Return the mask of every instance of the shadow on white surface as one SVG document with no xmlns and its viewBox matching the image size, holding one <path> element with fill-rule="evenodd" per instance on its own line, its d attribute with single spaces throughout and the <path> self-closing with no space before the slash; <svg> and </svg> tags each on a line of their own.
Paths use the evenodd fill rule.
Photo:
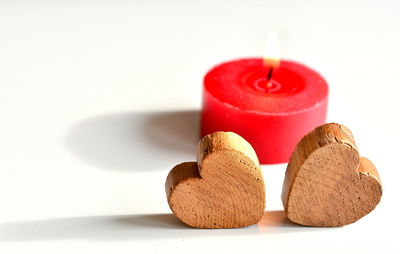
<svg viewBox="0 0 400 254">
<path fill-rule="evenodd" d="M 0 241 L 4 242 L 9 241 L 36 241 L 59 240 L 79 240 L 83 239 L 95 241 L 122 241 L 145 240 L 197 237 L 233 236 L 242 235 L 294 233 L 308 231 L 325 230 L 321 228 L 304 227 L 296 225 L 287 220 L 283 211 L 267 211 L 259 224 L 244 228 L 215 230 L 197 229 L 189 228 L 182 223 L 172 214 L 126 215 L 65 218 L 31 221 L 12 222 L 0 224 Z"/>
<path fill-rule="evenodd" d="M 138 113 L 138 112 L 109 114 L 92 117 L 79 122 L 72 126 L 66 138 L 66 143 L 69 150 L 80 159 L 85 162 L 96 167 L 119 171 L 131 171 L 168 170 L 171 168 L 165 168 L 166 165 L 174 165 L 177 161 L 194 160 L 195 148 L 199 138 L 199 111 L 189 111 Z"/>
</svg>

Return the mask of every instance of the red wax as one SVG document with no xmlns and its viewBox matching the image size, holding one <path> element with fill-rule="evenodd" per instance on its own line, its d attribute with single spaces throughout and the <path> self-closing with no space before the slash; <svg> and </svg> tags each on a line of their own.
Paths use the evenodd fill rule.
<svg viewBox="0 0 400 254">
<path fill-rule="evenodd" d="M 304 65 L 292 61 L 282 60 L 279 66 L 273 70 L 271 81 L 267 82 L 269 67 L 264 66 L 262 58 L 251 58 L 231 61 L 217 66 L 208 72 L 204 79 L 203 96 L 203 107 L 201 125 L 201 132 L 202 136 L 218 131 L 232 131 L 242 136 L 253 146 L 262 164 L 272 164 L 288 162 L 297 142 L 307 133 L 317 126 L 325 123 L 327 110 L 328 86 L 326 82 L 318 73 Z"/>
</svg>

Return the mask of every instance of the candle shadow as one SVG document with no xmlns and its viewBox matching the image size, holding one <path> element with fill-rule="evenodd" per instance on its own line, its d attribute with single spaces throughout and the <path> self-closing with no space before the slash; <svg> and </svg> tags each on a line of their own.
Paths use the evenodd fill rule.
<svg viewBox="0 0 400 254">
<path fill-rule="evenodd" d="M 174 165 L 177 161 L 194 160 L 194 154 L 196 145 L 199 139 L 199 111 L 194 110 L 188 111 L 179 111 L 157 112 L 145 113 L 139 112 L 107 114 L 92 117 L 79 122 L 71 126 L 66 137 L 66 145 L 69 151 L 81 160 L 96 167 L 118 171 L 143 171 L 169 169 L 168 165 Z"/>
<path fill-rule="evenodd" d="M 181 222 L 172 214 L 152 214 L 130 215 L 95 216 L 81 217 L 63 218 L 29 221 L 21 221 L 5 223 L 0 224 L 0 242 L 21 241 L 42 241 L 55 240 L 84 239 L 94 241 L 123 241 L 146 240 L 179 238 L 196 237 L 211 237 L 270 234 L 293 233 L 305 231 L 325 230 L 321 228 L 302 227 L 291 223 L 285 219 L 283 211 L 266 211 L 263 218 L 259 224 L 243 228 L 233 229 L 222 229 L 218 230 L 196 229 L 188 227 Z"/>
</svg>

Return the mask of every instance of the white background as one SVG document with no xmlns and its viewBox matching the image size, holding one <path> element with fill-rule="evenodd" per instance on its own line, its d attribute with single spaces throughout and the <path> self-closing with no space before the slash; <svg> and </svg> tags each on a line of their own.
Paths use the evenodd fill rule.
<svg viewBox="0 0 400 254">
<path fill-rule="evenodd" d="M 182 1 L 84 1 L 0 1 L 0 253 L 139 253 L 148 252 L 179 253 L 207 253 L 212 252 L 251 253 L 337 253 L 341 251 L 371 253 L 398 253 L 399 208 L 398 201 L 400 172 L 398 168 L 400 91 L 400 5 L 398 1 Z M 165 198 L 164 183 L 168 171 L 177 163 L 193 160 L 198 130 L 198 112 L 201 107 L 201 88 L 203 74 L 214 65 L 233 58 L 262 55 L 265 35 L 271 30 L 276 30 L 280 38 L 283 57 L 305 63 L 319 71 L 331 85 L 328 120 L 345 124 L 353 131 L 361 153 L 376 164 L 384 185 L 384 194 L 381 202 L 373 212 L 356 223 L 341 228 L 323 229 L 292 225 L 284 219 L 280 197 L 285 165 L 263 166 L 267 190 L 267 212 L 260 224 L 246 228 L 230 230 L 197 230 L 182 226 L 170 212 Z"/>
</svg>

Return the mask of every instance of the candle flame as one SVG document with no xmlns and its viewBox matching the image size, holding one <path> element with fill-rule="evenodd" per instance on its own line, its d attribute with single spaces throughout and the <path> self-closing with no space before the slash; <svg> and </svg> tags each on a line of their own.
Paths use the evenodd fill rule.
<svg viewBox="0 0 400 254">
<path fill-rule="evenodd" d="M 271 31 L 272 32 L 269 32 L 266 38 L 265 47 L 265 51 L 263 61 L 264 59 L 264 66 L 266 67 L 270 67 L 275 68 L 279 66 L 280 62 L 280 48 L 278 36 L 275 32 Z"/>
</svg>

